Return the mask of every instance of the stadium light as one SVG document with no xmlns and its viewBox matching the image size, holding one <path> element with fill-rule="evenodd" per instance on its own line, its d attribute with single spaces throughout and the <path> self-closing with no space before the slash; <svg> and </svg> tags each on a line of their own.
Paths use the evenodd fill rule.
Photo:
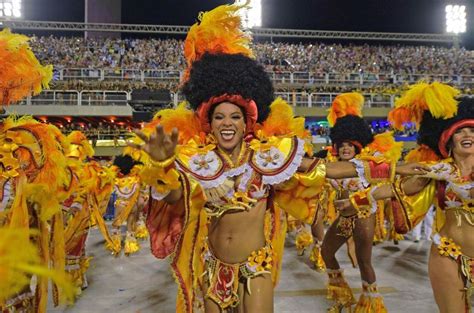
<svg viewBox="0 0 474 313">
<path fill-rule="evenodd" d="M 241 10 L 241 14 L 243 25 L 246 28 L 261 27 L 262 21 L 262 9 L 261 0 L 239 0 L 235 2 L 238 4 L 244 4 L 248 2 L 249 2 L 249 4 L 250 8 L 245 10 Z"/>
<path fill-rule="evenodd" d="M 445 9 L 446 15 L 446 31 L 449 33 L 453 33 L 457 34 L 466 32 L 466 21 L 467 23 L 466 14 L 466 5 L 447 5 Z"/>
<path fill-rule="evenodd" d="M 22 15 L 22 0 L 0 0 L 0 17 L 16 18 L 20 18 Z"/>
</svg>

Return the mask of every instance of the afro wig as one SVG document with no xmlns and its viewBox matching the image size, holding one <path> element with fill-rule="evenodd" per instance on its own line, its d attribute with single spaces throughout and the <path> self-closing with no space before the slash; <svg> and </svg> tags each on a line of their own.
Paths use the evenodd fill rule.
<svg viewBox="0 0 474 313">
<path fill-rule="evenodd" d="M 371 143 L 374 139 L 372 132 L 368 124 L 360 117 L 353 115 L 347 115 L 343 117 L 338 118 L 334 126 L 330 130 L 330 138 L 333 144 L 337 147 L 341 145 L 344 142 L 350 141 L 351 142 L 355 141 L 359 143 L 364 147 Z M 361 153 L 358 150 L 357 153 Z"/>
<path fill-rule="evenodd" d="M 462 120 L 474 119 L 474 97 L 464 97 L 459 99 L 457 115 L 449 119 L 438 119 L 433 117 L 429 111 L 425 111 L 419 128 L 417 142 L 420 145 L 424 144 L 433 150 L 438 156 L 443 157 L 443 156 L 439 148 L 439 142 L 443 132 Z M 449 145 L 449 142 L 445 143 Z"/>
<path fill-rule="evenodd" d="M 129 155 L 120 155 L 115 157 L 114 161 L 114 165 L 118 167 L 121 174 L 126 175 L 128 175 L 131 171 L 134 166 L 142 163 L 136 161 Z"/>
<path fill-rule="evenodd" d="M 269 107 L 274 99 L 274 91 L 272 83 L 264 68 L 254 60 L 241 54 L 213 54 L 205 53 L 202 58 L 194 62 L 191 69 L 189 79 L 182 85 L 182 91 L 193 109 L 196 110 L 203 102 L 207 102 L 210 98 L 226 94 L 231 95 L 239 95 L 246 99 L 254 100 L 258 109 L 258 118 L 257 122 L 263 122 L 267 117 L 269 113 Z"/>
</svg>

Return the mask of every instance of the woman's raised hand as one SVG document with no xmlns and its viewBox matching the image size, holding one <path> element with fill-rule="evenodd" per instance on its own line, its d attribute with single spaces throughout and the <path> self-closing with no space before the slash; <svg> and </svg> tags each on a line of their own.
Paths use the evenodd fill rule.
<svg viewBox="0 0 474 313">
<path fill-rule="evenodd" d="M 173 128 L 172 132 L 170 134 L 166 134 L 162 126 L 157 124 L 155 131 L 149 137 L 142 132 L 143 131 L 135 130 L 134 132 L 138 137 L 144 141 L 144 144 L 138 144 L 127 142 L 127 145 L 131 147 L 145 152 L 155 161 L 161 162 L 174 156 L 176 148 L 178 141 L 178 132 L 177 128 Z"/>
</svg>

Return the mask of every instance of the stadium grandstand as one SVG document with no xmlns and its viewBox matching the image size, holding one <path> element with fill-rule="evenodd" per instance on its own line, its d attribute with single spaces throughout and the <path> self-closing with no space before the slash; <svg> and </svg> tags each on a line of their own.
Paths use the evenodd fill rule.
<svg viewBox="0 0 474 313">
<path fill-rule="evenodd" d="M 71 21 L 53 22 L 64 19 L 56 12 L 47 12 L 43 5 L 23 0 L 22 11 L 2 11 L 2 26 L 31 35 L 31 48 L 42 64 L 53 64 L 54 76 L 49 89 L 37 96 L 24 99 L 21 106 L 13 108 L 20 114 L 32 114 L 42 120 L 52 122 L 66 131 L 78 128 L 86 130 L 94 138 L 117 138 L 117 128 L 122 134 L 148 120 L 157 110 L 176 105 L 184 99 L 178 88 L 186 65 L 183 54 L 183 41 L 188 25 L 144 24 L 152 20 L 146 13 L 126 14 L 131 5 L 125 0 L 108 14 L 103 14 L 108 1 L 86 1 L 81 5 L 73 5 L 65 9 Z M 474 54 L 467 39 L 465 44 L 460 36 L 446 33 L 420 33 L 416 25 L 412 27 L 413 32 L 377 32 L 377 27 L 369 25 L 371 32 L 355 31 L 361 25 L 355 25 L 353 29 L 326 31 L 294 29 L 298 24 L 290 28 L 280 28 L 278 22 L 273 22 L 274 27 L 253 26 L 255 57 L 265 68 L 274 84 L 277 94 L 294 106 L 297 114 L 306 116 L 308 129 L 318 135 L 326 133 L 325 112 L 339 92 L 356 90 L 365 96 L 365 118 L 370 120 L 375 129 L 386 128 L 384 118 L 399 94 L 409 84 L 419 81 L 441 81 L 450 83 L 466 94 L 472 94 L 474 87 Z M 56 0 L 43 0 L 46 6 L 58 4 Z M 115 140 L 113 145 L 123 144 L 124 135 L 119 136 L 120 141 Z M 167 19 L 160 13 L 155 22 Z M 326 143 L 327 136 L 322 137 L 317 142 Z M 127 21 L 140 23 L 126 25 Z M 261 7 L 265 13 L 265 1 Z M 381 23 L 380 29 L 388 28 Z M 176 16 L 176 21 L 185 19 Z M 429 7 L 428 11 L 438 12 Z M 409 125 L 408 132 L 413 133 Z"/>
<path fill-rule="evenodd" d="M 278 313 L 348 312 L 367 313 L 469 313 L 474 307 L 474 0 L 0 0 L 0 229 L 0 313 L 82 313 L 86 312 L 143 313 L 247 312 Z"/>
</svg>

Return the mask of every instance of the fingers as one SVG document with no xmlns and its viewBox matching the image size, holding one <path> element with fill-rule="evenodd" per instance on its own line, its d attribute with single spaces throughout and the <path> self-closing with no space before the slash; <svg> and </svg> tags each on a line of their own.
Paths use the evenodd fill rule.
<svg viewBox="0 0 474 313">
<path fill-rule="evenodd" d="M 171 141 L 174 146 L 176 146 L 178 142 L 179 133 L 177 128 L 173 128 L 171 134 Z"/>
<path fill-rule="evenodd" d="M 146 134 L 139 130 L 134 130 L 133 132 L 142 140 L 145 142 L 148 142 L 149 140 L 148 136 Z"/>
<path fill-rule="evenodd" d="M 165 136 L 164 130 L 162 125 L 157 125 L 156 128 L 156 137 L 160 145 L 164 142 Z"/>
</svg>

